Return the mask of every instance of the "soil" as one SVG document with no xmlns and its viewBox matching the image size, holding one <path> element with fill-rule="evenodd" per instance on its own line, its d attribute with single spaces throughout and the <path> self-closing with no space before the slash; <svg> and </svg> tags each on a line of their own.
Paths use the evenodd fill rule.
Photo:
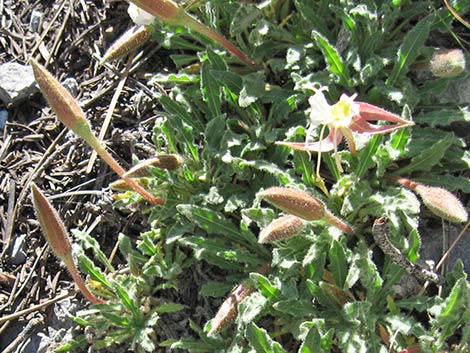
<svg viewBox="0 0 470 353">
<path fill-rule="evenodd" d="M 34 182 L 47 194 L 64 219 L 67 229 L 87 229 L 99 216 L 99 220 L 93 234 L 108 255 L 116 244 L 118 232 L 123 232 L 129 236 L 138 235 L 146 224 L 139 211 L 127 210 L 124 214 L 111 206 L 113 200 L 106 188 L 117 177 L 98 159 L 89 167 L 91 151 L 83 142 L 60 124 L 40 93 L 9 106 L 0 102 L 0 110 L 8 113 L 7 123 L 0 136 L 0 227 L 2 234 L 0 241 L 0 317 L 6 317 L 42 303 L 47 305 L 41 309 L 0 322 L 0 351 L 9 352 L 43 351 L 52 343 L 44 338 L 51 337 L 59 341 L 65 333 L 56 331 L 72 326 L 69 318 L 64 319 L 59 306 L 48 303 L 66 293 L 74 294 L 74 285 L 68 273 L 51 254 L 41 233 L 33 211 L 29 194 L 30 183 Z M 158 111 L 150 98 L 154 93 L 144 85 L 151 73 L 165 68 L 167 55 L 152 44 L 146 45 L 125 60 L 100 66 L 99 59 L 118 36 L 133 25 L 127 14 L 128 3 L 123 1 L 86 0 L 74 1 L 60 0 L 12 1 L 0 1 L 0 64 L 11 62 L 26 64 L 31 57 L 41 63 L 61 81 L 70 78 L 78 83 L 76 94 L 94 129 L 99 132 L 114 95 L 126 69 L 132 65 L 132 77 L 128 77 L 119 95 L 104 141 L 113 155 L 126 169 L 130 164 L 133 156 L 144 159 L 155 153 L 151 135 L 154 119 L 158 117 Z M 76 299 L 68 298 L 65 308 L 69 311 L 85 304 L 78 295 Z M 36 31 L 29 25 L 33 12 L 40 13 L 42 18 Z"/>
</svg>

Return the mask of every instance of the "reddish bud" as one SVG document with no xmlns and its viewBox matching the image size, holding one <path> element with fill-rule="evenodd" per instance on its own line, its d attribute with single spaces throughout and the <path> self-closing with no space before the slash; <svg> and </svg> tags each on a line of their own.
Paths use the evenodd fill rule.
<svg viewBox="0 0 470 353">
<path fill-rule="evenodd" d="M 259 243 L 270 243 L 275 241 L 289 238 L 294 236 L 300 232 L 305 226 L 305 221 L 300 218 L 296 216 L 291 215 L 287 215 L 276 219 L 273 221 L 260 232 L 259 239 Z"/>
<path fill-rule="evenodd" d="M 456 223 L 467 222 L 468 218 L 468 213 L 460 201 L 460 200 L 447 190 L 439 187 L 431 187 L 420 184 L 418 184 L 414 189 L 421 197 L 425 205 L 436 215 L 448 221 Z"/>
<path fill-rule="evenodd" d="M 286 212 L 308 221 L 323 220 L 347 233 L 354 233 L 354 229 L 329 211 L 322 201 L 301 190 L 281 187 L 272 187 L 258 193 L 258 197 L 262 198 L 276 207 Z"/>
<path fill-rule="evenodd" d="M 100 64 L 110 61 L 115 60 L 127 54 L 136 49 L 146 42 L 150 38 L 151 32 L 144 26 L 134 26 L 119 37 L 106 52 L 100 62 Z"/>
<path fill-rule="evenodd" d="M 61 122 L 90 144 L 95 143 L 96 139 L 92 132 L 84 113 L 75 98 L 60 83 L 48 70 L 34 60 L 30 60 L 36 80 L 43 94 Z"/>
<path fill-rule="evenodd" d="M 130 1 L 145 11 L 153 15 L 159 19 L 170 24 L 183 26 L 190 29 L 198 32 L 217 42 L 246 64 L 252 67 L 256 67 L 257 66 L 255 62 L 223 36 L 211 28 L 208 27 L 188 14 L 174 2 L 170 0 L 130 0 Z"/>
<path fill-rule="evenodd" d="M 288 213 L 309 221 L 321 220 L 325 215 L 326 206 L 322 201 L 301 190 L 281 187 L 272 187 L 258 193 L 257 196 L 265 200 L 276 207 Z"/>
<path fill-rule="evenodd" d="M 463 50 L 457 49 L 443 49 L 445 50 L 440 50 L 435 53 L 429 63 L 429 67 L 434 76 L 442 78 L 451 78 L 457 76 L 465 70 L 466 62 Z"/>
<path fill-rule="evenodd" d="M 212 321 L 211 330 L 210 328 L 209 336 L 217 333 L 229 322 L 237 315 L 238 310 L 238 306 L 242 300 L 246 298 L 253 291 L 246 283 L 242 283 L 233 289 L 229 294 L 227 298 L 220 307 L 216 315 Z"/>
<path fill-rule="evenodd" d="M 175 170 L 183 163 L 183 159 L 179 155 L 173 154 L 163 154 L 158 156 L 145 160 L 139 163 L 126 172 L 123 177 L 133 178 L 141 176 L 149 176 L 150 174 L 147 168 L 151 166 L 157 167 L 161 169 L 171 170 Z"/>
<path fill-rule="evenodd" d="M 87 288 L 78 272 L 72 256 L 72 250 L 68 234 L 66 229 L 56 209 L 52 206 L 44 195 L 34 183 L 31 184 L 32 197 L 34 208 L 43 233 L 54 254 L 65 263 L 66 266 L 75 282 L 82 293 L 87 299 L 94 303 L 105 303 L 105 301 L 94 296 Z"/>
<path fill-rule="evenodd" d="M 439 187 L 434 187 L 428 186 L 418 183 L 406 178 L 401 178 L 392 176 L 388 176 L 388 178 L 419 194 L 427 208 L 437 216 L 454 223 L 468 222 L 468 214 L 465 208 L 457 197 L 447 190 Z"/>
<path fill-rule="evenodd" d="M 33 182 L 31 185 L 32 197 L 34 208 L 43 233 L 54 254 L 61 259 L 61 260 L 70 255 L 72 250 L 67 231 L 56 209 L 51 205 L 45 196 L 37 187 Z"/>
</svg>

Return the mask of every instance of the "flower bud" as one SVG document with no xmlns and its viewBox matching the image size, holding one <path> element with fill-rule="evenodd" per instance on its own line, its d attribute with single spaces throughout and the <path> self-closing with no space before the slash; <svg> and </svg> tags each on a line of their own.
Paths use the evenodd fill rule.
<svg viewBox="0 0 470 353">
<path fill-rule="evenodd" d="M 436 215 L 448 221 L 456 223 L 467 222 L 468 218 L 468 213 L 458 198 L 448 191 L 439 187 L 433 187 L 417 184 L 414 189 L 421 197 L 425 205 Z"/>
<path fill-rule="evenodd" d="M 129 53 L 133 50 L 136 49 L 146 42 L 150 37 L 150 31 L 144 26 L 136 26 L 128 30 L 117 39 L 106 52 L 103 57 L 99 64 L 101 64 L 117 59 Z"/>
<path fill-rule="evenodd" d="M 451 78 L 457 76 L 465 70 L 466 62 L 463 50 L 457 49 L 444 49 L 436 52 L 433 56 L 429 63 L 429 67 L 433 75 L 437 77 L 444 78 Z"/>
<path fill-rule="evenodd" d="M 427 208 L 436 215 L 446 220 L 457 223 L 466 222 L 468 219 L 468 213 L 458 198 L 449 191 L 439 187 L 433 187 L 424 185 L 413 181 L 409 179 L 393 176 L 386 176 L 386 177 L 419 194 Z"/>
<path fill-rule="evenodd" d="M 67 231 L 57 211 L 49 202 L 44 195 L 34 183 L 31 184 L 32 197 L 34 208 L 43 233 L 50 247 L 55 255 L 64 262 L 72 277 L 79 289 L 86 298 L 93 303 L 106 303 L 106 301 L 98 298 L 89 291 L 83 281 L 79 273 L 72 256 L 72 249 Z"/>
<path fill-rule="evenodd" d="M 127 171 L 123 176 L 124 178 L 128 177 L 131 178 L 149 176 L 150 174 L 146 167 L 152 166 L 160 168 L 160 169 L 173 170 L 177 169 L 183 163 L 183 159 L 179 155 L 173 154 L 164 154 L 145 160 L 139 163 Z"/>
<path fill-rule="evenodd" d="M 163 21 L 173 25 L 177 25 L 185 27 L 195 31 L 217 42 L 247 65 L 253 67 L 257 67 L 256 63 L 237 47 L 223 36 L 211 28 L 198 21 L 187 13 L 173 1 L 169 0 L 129 0 L 143 10 Z"/>
<path fill-rule="evenodd" d="M 251 294 L 252 290 L 246 283 L 241 283 L 230 292 L 227 298 L 219 308 L 216 315 L 212 321 L 211 329 L 210 330 L 209 335 L 213 335 L 217 333 L 229 322 L 237 315 L 239 303 L 244 299 L 250 294 Z"/>
<path fill-rule="evenodd" d="M 276 207 L 286 212 L 299 217 L 305 220 L 313 221 L 322 219 L 325 215 L 326 206 L 323 202 L 307 193 L 303 191 L 290 188 L 280 187 L 272 187 L 258 193 L 257 196 L 265 200 Z"/>
<path fill-rule="evenodd" d="M 347 233 L 353 234 L 355 230 L 345 222 L 328 210 L 324 203 L 320 200 L 303 191 L 289 188 L 279 187 L 271 187 L 257 194 L 257 196 L 267 201 L 279 209 L 308 221 L 323 220 Z"/>
<path fill-rule="evenodd" d="M 266 243 L 270 243 L 275 241 L 289 238 L 294 236 L 300 232 L 304 228 L 305 224 L 304 220 L 296 216 L 291 215 L 287 215 L 276 219 L 269 224 L 269 225 L 262 229 L 259 236 L 259 243 L 265 244 Z"/>
<path fill-rule="evenodd" d="M 93 134 L 84 113 L 76 100 L 60 83 L 48 70 L 34 60 L 30 60 L 36 80 L 43 94 L 61 122 L 90 144 L 96 144 L 96 138 Z"/>
<path fill-rule="evenodd" d="M 49 202 L 44 195 L 34 183 L 31 184 L 32 197 L 34 208 L 43 233 L 54 254 L 61 259 L 63 259 L 71 254 L 72 249 L 66 229 L 57 211 Z"/>
</svg>

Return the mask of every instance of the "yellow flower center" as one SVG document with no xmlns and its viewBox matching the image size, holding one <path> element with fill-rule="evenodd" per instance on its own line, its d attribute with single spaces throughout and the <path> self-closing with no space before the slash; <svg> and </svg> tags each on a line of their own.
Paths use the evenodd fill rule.
<svg viewBox="0 0 470 353">
<path fill-rule="evenodd" d="M 331 107 L 331 113 L 330 120 L 328 124 L 335 128 L 346 128 L 350 126 L 352 121 L 353 116 L 357 114 L 357 110 L 354 103 L 350 100 L 342 99 L 332 106 Z"/>
</svg>

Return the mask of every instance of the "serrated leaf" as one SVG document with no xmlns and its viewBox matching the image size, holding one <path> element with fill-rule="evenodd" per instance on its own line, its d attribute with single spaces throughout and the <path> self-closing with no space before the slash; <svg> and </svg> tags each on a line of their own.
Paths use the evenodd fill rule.
<svg viewBox="0 0 470 353">
<path fill-rule="evenodd" d="M 322 52 L 325 60 L 328 66 L 328 70 L 335 74 L 339 78 L 339 82 L 348 88 L 350 85 L 350 76 L 349 71 L 347 67 L 344 63 L 338 52 L 329 42 L 326 37 L 316 31 L 312 31 L 312 36 L 319 48 Z"/>
<path fill-rule="evenodd" d="M 84 254 L 82 253 L 77 254 L 78 263 L 81 269 L 83 269 L 85 273 L 89 274 L 92 279 L 99 282 L 101 284 L 107 289 L 112 291 L 113 289 L 111 283 L 107 280 L 106 276 L 102 273 L 100 269 L 94 265 L 92 261 Z"/>
<path fill-rule="evenodd" d="M 427 174 L 419 176 L 412 178 L 416 181 L 428 185 L 433 186 L 437 186 L 442 187 L 451 192 L 460 191 L 470 194 L 470 179 L 464 176 L 444 175 Z"/>
<path fill-rule="evenodd" d="M 448 126 L 454 122 L 470 122 L 470 106 L 462 106 L 456 109 L 448 109 L 434 110 L 424 113 L 419 114 L 415 117 L 415 121 L 422 124 L 426 124 L 431 127 L 442 126 Z"/>
<path fill-rule="evenodd" d="M 243 86 L 239 94 L 238 102 L 241 108 L 246 108 L 251 104 L 257 101 L 263 95 L 265 82 L 264 74 L 260 72 L 256 72 L 242 77 L 242 82 Z"/>
<path fill-rule="evenodd" d="M 398 57 L 390 75 L 386 82 L 387 85 L 395 85 L 399 78 L 406 74 L 408 70 L 408 66 L 413 62 L 420 53 L 425 42 L 428 37 L 429 33 L 434 16 L 429 15 L 416 24 L 415 27 L 406 34 L 397 54 Z"/>
<path fill-rule="evenodd" d="M 162 95 L 159 99 L 160 105 L 161 103 L 166 112 L 174 117 L 183 121 L 189 126 L 197 130 L 200 130 L 202 126 L 200 125 L 198 120 L 194 121 L 188 111 L 187 107 L 184 107 L 182 104 L 175 101 L 168 96 Z"/>
<path fill-rule="evenodd" d="M 297 319 L 311 315 L 315 311 L 311 301 L 305 300 L 291 299 L 283 300 L 276 302 L 273 306 L 274 309 L 284 314 L 295 317 Z"/>
<path fill-rule="evenodd" d="M 245 334 L 250 344 L 255 350 L 258 353 L 286 353 L 286 352 L 279 343 L 271 339 L 265 329 L 259 328 L 256 324 L 252 323 L 246 327 Z"/>
<path fill-rule="evenodd" d="M 100 247 L 99 243 L 87 232 L 80 231 L 76 229 L 72 229 L 72 234 L 79 240 L 80 240 L 84 249 L 92 249 L 93 253 L 98 261 L 102 263 L 106 268 L 110 272 L 115 272 L 115 269 L 109 261 L 107 257 L 103 252 Z"/>
<path fill-rule="evenodd" d="M 133 299 L 132 300 L 125 288 L 118 284 L 116 284 L 115 288 L 117 293 L 121 300 L 121 303 L 130 311 L 131 311 L 134 316 L 140 316 L 141 314 L 138 308 Z"/>
<path fill-rule="evenodd" d="M 245 232 L 238 229 L 233 225 L 233 223 L 220 214 L 210 209 L 197 206 L 181 204 L 177 206 L 177 210 L 191 221 L 195 222 L 199 227 L 203 229 L 209 234 L 213 234 L 221 236 L 233 242 L 244 245 L 249 249 L 259 253 L 266 253 L 266 250 L 258 244 L 255 236 L 251 233 Z"/>
<path fill-rule="evenodd" d="M 430 146 L 420 154 L 412 158 L 411 162 L 406 166 L 394 172 L 401 175 L 410 173 L 416 171 L 429 171 L 432 167 L 436 165 L 440 162 L 446 151 L 453 143 L 455 138 L 453 134 L 448 134 L 446 137 L 440 140 L 436 143 Z"/>
</svg>

